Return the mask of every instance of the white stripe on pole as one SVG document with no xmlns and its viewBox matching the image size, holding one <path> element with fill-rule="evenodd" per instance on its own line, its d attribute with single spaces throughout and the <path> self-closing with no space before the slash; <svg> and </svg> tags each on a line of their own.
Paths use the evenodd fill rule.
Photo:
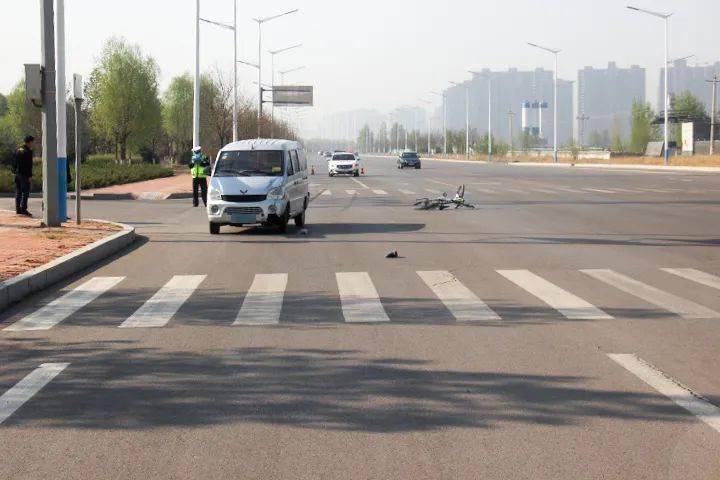
<svg viewBox="0 0 720 480">
<path fill-rule="evenodd" d="M 164 327 L 171 319 L 185 302 L 205 279 L 206 275 L 195 275 L 191 276 L 175 276 L 150 299 L 144 304 L 129 318 L 124 323 L 119 326 L 122 328 L 151 328 Z"/>
<path fill-rule="evenodd" d="M 236 320 L 233 325 L 270 325 L 279 323 L 283 302 L 284 294 L 287 284 L 288 278 L 288 274 L 273 274 L 269 275 L 257 274 L 245 298 Z"/>
<path fill-rule="evenodd" d="M 499 320 L 501 318 L 478 297 L 464 285 L 451 273 L 447 271 L 419 271 L 417 273 L 421 278 L 443 303 L 446 307 L 453 315 L 457 321 L 462 322 L 490 321 Z"/>
<path fill-rule="evenodd" d="M 0 424 L 4 423 L 13 414 L 66 368 L 69 366 L 69 363 L 47 363 L 40 366 L 21 380 L 0 397 Z"/>
<path fill-rule="evenodd" d="M 50 329 L 121 282 L 126 277 L 95 277 L 81 285 L 21 320 L 6 328 L 5 331 L 23 331 L 46 330 Z"/>
<path fill-rule="evenodd" d="M 527 270 L 498 270 L 498 273 L 546 303 L 557 310 L 566 317 L 570 319 L 587 320 L 612 319 L 613 317 L 586 301 L 570 293 L 537 275 Z"/>
<path fill-rule="evenodd" d="M 382 305 L 377 291 L 368 273 L 363 272 L 357 273 L 346 273 L 338 272 L 336 276 L 344 316 L 346 323 L 365 323 L 388 322 L 390 321 Z"/>
</svg>

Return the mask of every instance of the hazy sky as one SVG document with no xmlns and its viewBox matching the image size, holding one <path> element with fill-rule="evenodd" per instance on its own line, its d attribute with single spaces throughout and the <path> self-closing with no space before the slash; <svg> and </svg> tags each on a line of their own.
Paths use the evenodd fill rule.
<svg viewBox="0 0 720 480">
<path fill-rule="evenodd" d="M 285 0 L 257 2 L 238 0 L 240 35 L 239 57 L 257 61 L 257 26 L 251 19 L 299 7 L 300 12 L 265 25 L 263 51 L 302 42 L 303 48 L 278 56 L 278 70 L 307 65 L 307 69 L 287 76 L 288 82 L 313 84 L 316 88 L 316 108 L 305 116 L 307 122 L 320 115 L 348 109 L 375 108 L 384 111 L 403 104 L 415 104 L 432 89 L 446 88 L 448 80 L 462 80 L 468 77 L 467 70 L 488 67 L 494 69 L 552 67 L 551 56 L 526 46 L 527 40 L 561 48 L 560 78 L 576 80 L 578 68 L 588 65 L 603 67 L 612 59 L 622 66 L 637 64 L 648 67 L 649 99 L 654 102 L 659 68 L 662 64 L 662 20 L 625 10 L 628 1 L 644 8 L 676 12 L 671 24 L 671 58 L 695 54 L 694 62 L 704 63 L 720 60 L 720 0 L 446 0 L 433 2 L 413 0 Z M 68 47 L 68 73 L 88 74 L 104 40 L 112 35 L 123 36 L 153 56 L 161 67 L 163 88 L 171 77 L 192 69 L 194 0 L 66 0 Z M 0 92 L 7 92 L 22 76 L 22 64 L 40 62 L 39 0 L 0 0 L 2 35 L 0 46 Z M 219 67 L 230 71 L 232 64 L 231 32 L 203 24 L 201 53 L 203 69 Z M 202 0 L 202 17 L 231 22 L 233 0 Z M 241 90 L 254 94 L 255 69 L 240 66 Z M 264 58 L 267 80 L 271 67 L 267 53 Z"/>
</svg>

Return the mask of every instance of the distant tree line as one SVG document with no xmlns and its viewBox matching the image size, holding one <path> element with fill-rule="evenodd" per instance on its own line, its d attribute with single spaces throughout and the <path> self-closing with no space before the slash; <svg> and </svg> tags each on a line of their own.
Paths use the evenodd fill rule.
<svg viewBox="0 0 720 480">
<path fill-rule="evenodd" d="M 114 37 L 106 41 L 99 58 L 84 86 L 86 100 L 83 104 L 82 128 L 84 136 L 84 155 L 91 153 L 111 153 L 118 163 L 139 160 L 154 163 L 161 159 L 183 161 L 189 158 L 192 141 L 193 80 L 189 73 L 172 78 L 166 91 L 161 94 L 159 85 L 160 71 L 155 60 L 142 52 L 139 46 L 130 44 L 122 38 Z M 232 141 L 233 84 L 231 78 L 217 70 L 201 75 L 201 145 L 209 151 L 214 151 Z M 41 136 L 41 111 L 25 100 L 24 81 L 20 81 L 7 96 L 0 93 L 0 163 L 9 163 L 15 149 L 25 135 Z M 257 136 L 258 117 L 255 102 L 242 96 L 238 100 L 239 106 L 238 119 L 240 140 Z M 277 138 L 296 139 L 296 133 L 287 123 L 275 120 L 273 126 L 269 115 L 264 115 L 261 121 L 263 135 L 269 136 L 271 129 Z M 69 157 L 74 158 L 74 106 L 68 101 L 67 116 Z"/>
</svg>

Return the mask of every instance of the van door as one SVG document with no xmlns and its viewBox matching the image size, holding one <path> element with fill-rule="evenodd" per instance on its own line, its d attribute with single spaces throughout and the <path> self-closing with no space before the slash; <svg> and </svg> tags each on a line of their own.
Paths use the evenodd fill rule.
<svg viewBox="0 0 720 480">
<path fill-rule="evenodd" d="M 301 201 L 300 208 L 303 208 L 305 206 L 305 202 L 309 195 L 309 179 L 307 165 L 307 160 L 306 153 L 303 149 L 298 151 L 299 164 L 301 176 L 300 181 L 299 194 Z"/>
<path fill-rule="evenodd" d="M 300 193 L 302 173 L 299 168 L 298 155 L 297 150 L 291 150 L 289 154 L 293 170 L 293 175 L 290 180 L 289 184 L 290 188 L 288 192 L 290 198 L 291 208 L 291 215 L 297 214 L 302 208 Z"/>
</svg>

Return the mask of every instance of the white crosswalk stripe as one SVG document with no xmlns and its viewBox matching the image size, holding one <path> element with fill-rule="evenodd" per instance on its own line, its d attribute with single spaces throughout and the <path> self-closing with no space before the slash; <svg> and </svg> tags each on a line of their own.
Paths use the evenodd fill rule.
<svg viewBox="0 0 720 480">
<path fill-rule="evenodd" d="M 245 298 L 234 325 L 271 325 L 279 323 L 285 290 L 287 285 L 288 278 L 288 274 L 257 274 Z"/>
<path fill-rule="evenodd" d="M 387 192 L 383 190 L 379 189 L 376 189 L 372 190 L 374 194 L 379 195 L 387 195 Z"/>
<path fill-rule="evenodd" d="M 346 193 L 349 195 L 353 196 L 357 194 L 357 191 L 355 190 L 346 190 Z"/>
<path fill-rule="evenodd" d="M 121 328 L 151 328 L 164 327 L 172 318 L 197 288 L 202 283 L 206 277 L 205 275 L 192 275 L 188 276 L 175 276 L 150 299 L 137 310 L 133 315 L 120 325 Z"/>
<path fill-rule="evenodd" d="M 344 318 L 347 323 L 377 323 L 390 321 L 381 303 L 379 295 L 368 273 L 362 272 L 344 272 L 340 273 L 336 273 L 336 277 L 339 291 Z"/>
<path fill-rule="evenodd" d="M 649 303 L 653 304 L 687 319 L 718 318 L 720 314 L 708 308 L 686 299 L 679 297 L 626 276 L 609 269 L 590 269 L 588 270 L 580 270 L 584 273 L 629 294 L 633 295 Z"/>
<path fill-rule="evenodd" d="M 419 271 L 418 274 L 427 285 L 443 303 L 453 315 L 458 322 L 472 322 L 494 320 L 498 320 L 501 318 L 476 295 L 464 285 L 451 273 L 447 271 Z"/>
<path fill-rule="evenodd" d="M 0 398 L 0 425 L 2 424 L 29 400 L 41 390 L 64 370 L 69 366 L 69 363 L 48 363 L 43 364 L 26 376 L 3 394 Z"/>
<path fill-rule="evenodd" d="M 720 290 L 720 277 L 698 270 L 690 268 L 682 268 L 678 269 L 672 268 L 663 268 L 662 270 L 666 272 L 709 287 Z"/>
<path fill-rule="evenodd" d="M 328 190 L 324 190 L 321 194 L 323 196 L 330 196 L 332 195 L 332 191 Z"/>
<path fill-rule="evenodd" d="M 557 310 L 566 317 L 570 319 L 586 320 L 609 319 L 613 318 L 605 312 L 586 301 L 570 293 L 537 275 L 527 270 L 499 270 L 498 273 L 535 296 Z"/>
<path fill-rule="evenodd" d="M 126 277 L 95 277 L 26 317 L 5 329 L 7 331 L 21 331 L 48 330 L 61 322 L 121 282 Z"/>
</svg>

